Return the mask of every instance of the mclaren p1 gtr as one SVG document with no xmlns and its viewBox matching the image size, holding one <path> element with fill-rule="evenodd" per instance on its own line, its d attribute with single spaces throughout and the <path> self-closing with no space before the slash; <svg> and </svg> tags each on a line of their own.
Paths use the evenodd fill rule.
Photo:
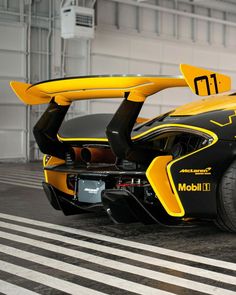
<svg viewBox="0 0 236 295">
<path fill-rule="evenodd" d="M 35 126 L 33 132 L 40 149 L 45 155 L 43 161 L 45 177 L 43 188 L 52 206 L 67 215 L 93 211 L 104 210 L 114 222 L 121 223 L 140 221 L 145 223 L 178 224 L 190 219 L 213 219 L 220 228 L 229 231 L 236 232 L 236 94 L 220 94 L 231 90 L 231 81 L 229 76 L 188 65 L 180 65 L 182 76 L 143 76 L 139 75 L 74 77 L 40 82 L 34 85 L 15 81 L 11 82 L 11 86 L 19 98 L 26 104 L 50 104 Z M 201 100 L 192 102 L 149 120 L 138 118 L 141 109 L 147 97 L 169 87 L 189 87 L 197 95 L 205 97 Z M 72 101 L 102 98 L 124 98 L 115 114 L 91 114 L 68 120 L 64 120 Z"/>
</svg>

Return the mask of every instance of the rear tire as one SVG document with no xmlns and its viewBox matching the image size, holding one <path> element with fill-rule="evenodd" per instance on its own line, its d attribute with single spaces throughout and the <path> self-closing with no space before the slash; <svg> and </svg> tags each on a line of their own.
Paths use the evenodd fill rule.
<svg viewBox="0 0 236 295">
<path fill-rule="evenodd" d="M 236 232 L 236 161 L 234 161 L 225 172 L 219 186 L 219 191 L 217 201 L 217 216 L 216 223 L 219 228 L 225 231 L 234 232 Z"/>
</svg>

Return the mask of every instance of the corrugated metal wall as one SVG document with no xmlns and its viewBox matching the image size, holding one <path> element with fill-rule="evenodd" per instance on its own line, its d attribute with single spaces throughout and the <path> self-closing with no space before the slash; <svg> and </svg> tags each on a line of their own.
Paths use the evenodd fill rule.
<svg viewBox="0 0 236 295">
<path fill-rule="evenodd" d="M 0 159 L 19 159 L 38 158 L 39 154 L 31 132 L 32 126 L 45 108 L 41 106 L 28 109 L 19 102 L 9 87 L 9 81 L 13 79 L 34 83 L 41 80 L 66 76 L 71 76 L 91 74 L 119 74 L 130 73 L 179 75 L 178 63 L 189 63 L 221 71 L 232 76 L 236 82 L 236 55 L 235 51 L 236 43 L 236 5 L 231 1 L 211 1 L 215 5 L 209 8 L 209 1 L 190 2 L 186 0 L 154 0 L 150 1 L 120 0 L 97 0 L 96 7 L 96 14 L 97 24 L 95 38 L 92 42 L 78 39 L 65 41 L 60 38 L 60 0 L 0 0 L 0 139 Z M 149 99 L 142 112 L 143 116 L 150 117 L 166 111 L 176 106 L 196 99 L 188 89 L 171 89 Z M 93 113 L 112 112 L 118 107 L 120 101 L 110 100 L 103 101 L 99 100 L 74 104 L 71 108 L 68 117 L 89 112 Z M 75 1 L 82 5 L 86 5 L 92 1 L 82 1 Z"/>
</svg>

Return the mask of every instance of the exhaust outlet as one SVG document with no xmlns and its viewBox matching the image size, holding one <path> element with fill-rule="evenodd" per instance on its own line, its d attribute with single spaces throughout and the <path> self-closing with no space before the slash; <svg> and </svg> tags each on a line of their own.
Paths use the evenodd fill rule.
<svg viewBox="0 0 236 295">
<path fill-rule="evenodd" d="M 82 148 L 80 155 L 82 161 L 86 162 L 87 163 L 114 163 L 116 158 L 115 157 L 115 156 L 110 149 L 106 148 L 100 148 L 88 147 L 86 148 Z"/>
</svg>

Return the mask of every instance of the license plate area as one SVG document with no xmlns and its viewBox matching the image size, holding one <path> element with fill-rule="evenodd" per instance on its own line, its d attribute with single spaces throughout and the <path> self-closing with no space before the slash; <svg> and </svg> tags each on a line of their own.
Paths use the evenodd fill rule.
<svg viewBox="0 0 236 295">
<path fill-rule="evenodd" d="M 105 188 L 105 182 L 100 180 L 99 181 L 95 180 L 90 180 L 80 179 L 78 182 L 78 198 L 79 202 L 90 203 L 100 203 L 101 201 L 101 193 Z"/>
</svg>

